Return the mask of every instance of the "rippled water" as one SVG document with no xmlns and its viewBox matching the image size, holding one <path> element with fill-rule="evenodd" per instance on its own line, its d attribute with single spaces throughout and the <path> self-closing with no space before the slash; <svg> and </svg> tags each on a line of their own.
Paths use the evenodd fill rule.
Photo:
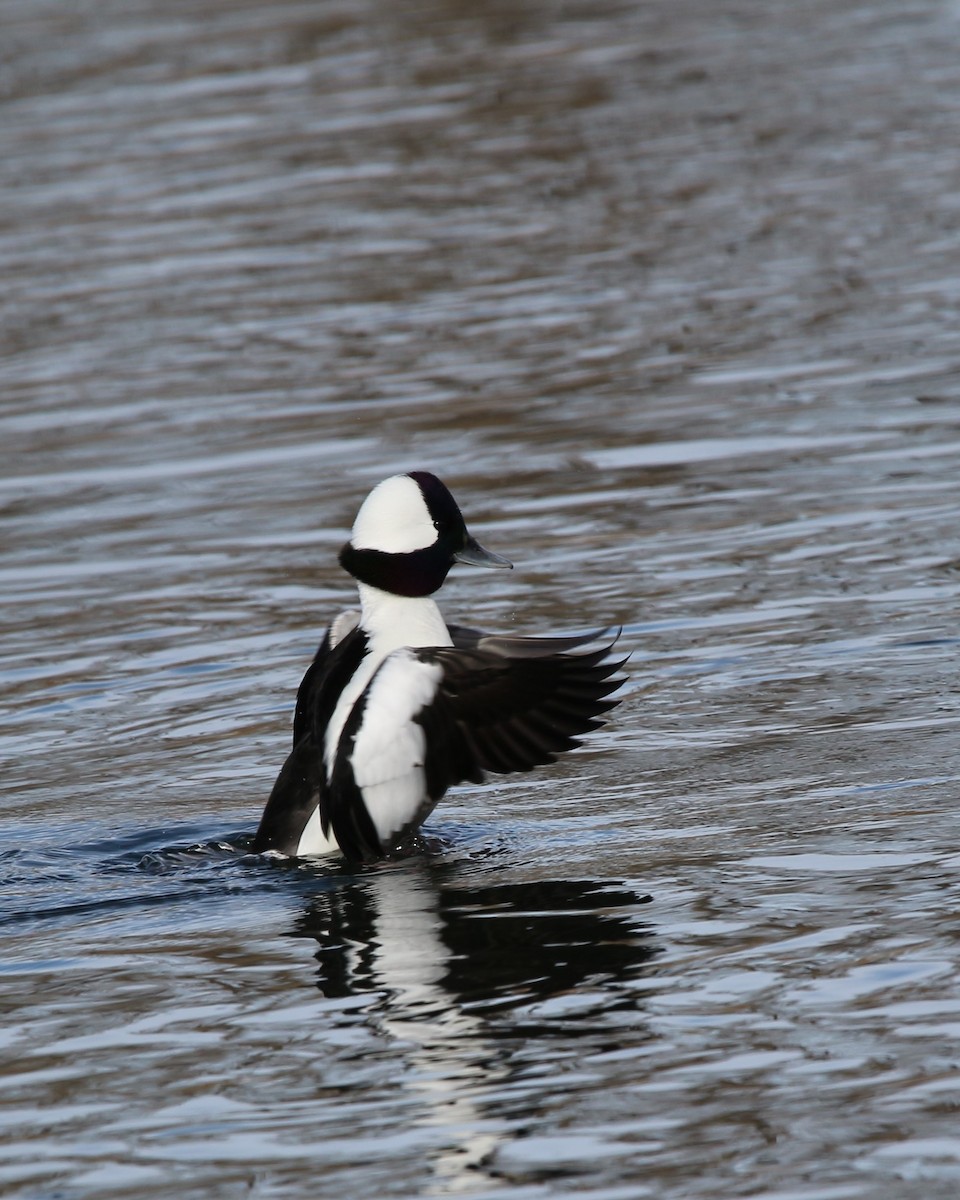
<svg viewBox="0 0 960 1200">
<path fill-rule="evenodd" d="M 470 1195 L 475 1197 L 952 1198 L 960 1185 L 960 966 L 960 689 L 958 683 L 960 380 L 957 117 L 960 112 L 960 8 L 948 2 L 486 4 L 78 2 L 0 0 L 0 538 L 0 829 L 0 1191 L 15 1198 Z M 367 488 L 383 475 L 417 466 L 447 479 L 483 542 L 519 564 L 507 577 L 455 572 L 443 594 L 449 617 L 506 632 L 550 632 L 621 621 L 633 656 L 624 703 L 606 729 L 553 770 L 456 790 L 435 813 L 419 855 L 368 870 L 261 860 L 246 850 L 285 748 L 295 687 L 328 617 L 350 597 L 334 555 Z"/>
</svg>

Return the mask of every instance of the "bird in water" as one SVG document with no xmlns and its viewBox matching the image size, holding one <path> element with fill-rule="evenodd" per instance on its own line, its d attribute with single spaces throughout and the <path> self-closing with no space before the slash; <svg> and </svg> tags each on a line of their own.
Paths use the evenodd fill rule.
<svg viewBox="0 0 960 1200">
<path fill-rule="evenodd" d="M 251 849 L 300 856 L 340 852 L 350 860 L 375 861 L 406 845 L 450 786 L 460 782 L 482 783 L 486 774 L 525 771 L 554 761 L 558 754 L 578 746 L 578 737 L 602 725 L 600 717 L 618 702 L 610 697 L 623 680 L 614 674 L 624 662 L 610 657 L 618 635 L 603 643 L 606 631 L 566 637 L 501 637 L 446 623 L 433 597 L 455 563 L 506 570 L 512 563 L 484 549 L 467 530 L 461 511 L 447 487 L 431 473 L 415 471 L 385 479 L 366 497 L 338 561 L 357 582 L 361 610 L 340 613 L 330 625 L 298 690 L 293 723 L 293 746 L 269 797 Z"/>
</svg>

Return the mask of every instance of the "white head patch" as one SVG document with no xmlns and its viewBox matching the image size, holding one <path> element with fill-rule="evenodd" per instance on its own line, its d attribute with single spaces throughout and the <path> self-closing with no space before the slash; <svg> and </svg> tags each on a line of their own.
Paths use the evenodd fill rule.
<svg viewBox="0 0 960 1200">
<path fill-rule="evenodd" d="M 363 502 L 353 526 L 351 541 L 355 549 L 370 549 L 390 553 L 405 553 L 431 546 L 436 541 L 437 532 L 417 482 L 405 474 L 388 478 L 376 486 Z"/>
</svg>

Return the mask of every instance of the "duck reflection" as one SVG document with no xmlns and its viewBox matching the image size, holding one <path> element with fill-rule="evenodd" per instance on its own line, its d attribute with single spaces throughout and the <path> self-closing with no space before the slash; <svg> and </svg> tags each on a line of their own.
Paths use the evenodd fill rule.
<svg viewBox="0 0 960 1200">
<path fill-rule="evenodd" d="M 529 1012 L 537 1003 L 572 993 L 589 981 L 611 1000 L 618 986 L 636 977 L 657 952 L 651 926 L 640 918 L 641 906 L 650 900 L 622 883 L 593 880 L 542 880 L 489 884 L 446 880 L 443 873 L 419 861 L 384 866 L 314 895 L 290 935 L 317 939 L 318 987 L 329 998 L 380 990 L 410 1017 L 437 1005 L 485 1016 L 516 1010 Z M 564 1005 L 555 1005 L 557 1015 L 565 1014 Z"/>
<path fill-rule="evenodd" d="M 470 880 L 461 867 L 439 867 L 422 858 L 382 865 L 358 876 L 327 877 L 291 930 L 292 936 L 317 939 L 318 987 L 327 998 L 370 995 L 364 1015 L 403 1057 L 402 1086 L 420 1099 L 417 1126 L 432 1128 L 438 1144 L 427 1160 L 443 1195 L 495 1181 L 497 1151 L 511 1127 L 523 1127 L 534 1117 L 530 1097 L 579 1056 L 620 1047 L 624 1038 L 647 1040 L 633 986 L 657 951 L 651 927 L 640 915 L 648 899 L 623 883 L 592 880 L 544 880 L 491 883 Z M 576 1050 L 560 1038 L 576 1038 Z"/>
</svg>

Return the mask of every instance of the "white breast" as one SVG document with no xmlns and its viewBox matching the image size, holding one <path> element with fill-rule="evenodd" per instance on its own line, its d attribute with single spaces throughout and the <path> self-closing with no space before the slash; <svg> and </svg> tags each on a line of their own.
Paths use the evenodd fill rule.
<svg viewBox="0 0 960 1200">
<path fill-rule="evenodd" d="M 341 694 L 327 727 L 324 738 L 324 762 L 327 779 L 331 780 L 344 726 L 351 711 L 384 660 L 395 651 L 410 647 L 441 646 L 453 644 L 437 604 L 429 597 L 413 598 L 396 596 L 359 583 L 362 612 L 361 624 L 369 639 L 367 655 Z"/>
</svg>

